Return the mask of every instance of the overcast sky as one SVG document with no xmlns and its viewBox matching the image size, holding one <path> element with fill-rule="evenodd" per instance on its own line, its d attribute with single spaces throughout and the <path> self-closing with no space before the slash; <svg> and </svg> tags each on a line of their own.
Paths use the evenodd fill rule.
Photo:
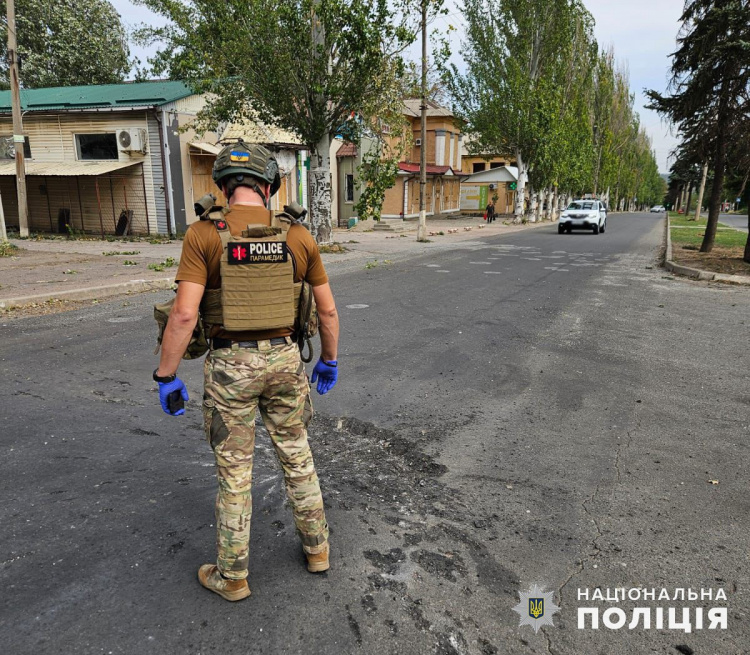
<svg viewBox="0 0 750 655">
<path fill-rule="evenodd" d="M 642 122 L 652 139 L 660 171 L 667 173 L 669 166 L 668 155 L 677 142 L 657 114 L 644 108 L 645 99 L 642 89 L 649 88 L 664 91 L 668 82 L 669 54 L 674 51 L 679 18 L 683 5 L 683 0 L 583 0 L 596 21 L 596 36 L 602 48 L 613 44 L 617 61 L 626 64 L 630 73 L 631 88 L 635 96 L 635 105 Z M 152 22 L 156 17 L 142 7 L 135 6 L 128 0 L 110 0 L 120 13 L 128 29 L 141 22 Z M 444 28 L 448 23 L 458 28 L 452 41 L 455 54 L 460 49 L 461 25 L 460 0 L 447 0 L 449 15 L 440 19 L 436 26 Z M 133 46 L 132 53 L 145 61 L 149 53 Z M 419 55 L 416 48 L 413 56 Z"/>
</svg>

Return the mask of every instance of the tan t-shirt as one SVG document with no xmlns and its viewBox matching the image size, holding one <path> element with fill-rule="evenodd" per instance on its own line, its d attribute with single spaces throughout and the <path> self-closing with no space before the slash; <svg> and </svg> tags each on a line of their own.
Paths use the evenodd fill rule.
<svg viewBox="0 0 750 655">
<path fill-rule="evenodd" d="M 222 251 L 221 239 L 212 221 L 204 220 L 193 223 L 188 229 L 184 239 L 181 257 L 175 281 L 188 281 L 202 285 L 209 290 L 221 288 L 220 262 Z M 297 224 L 290 226 L 287 236 L 287 245 L 295 263 L 295 282 L 308 281 L 313 287 L 328 283 L 328 278 L 316 242 L 306 228 Z M 248 224 L 271 225 L 271 213 L 261 206 L 235 205 L 224 217 L 233 236 L 239 236 Z M 293 325 L 286 328 L 263 331 L 230 332 L 218 329 L 211 335 L 236 340 L 258 340 L 292 335 Z"/>
</svg>

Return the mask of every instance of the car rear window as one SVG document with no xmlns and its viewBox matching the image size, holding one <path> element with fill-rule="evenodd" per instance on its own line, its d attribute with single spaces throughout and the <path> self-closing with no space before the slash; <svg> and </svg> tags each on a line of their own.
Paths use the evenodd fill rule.
<svg viewBox="0 0 750 655">
<path fill-rule="evenodd" d="M 595 204 L 592 202 L 574 202 L 569 205 L 568 210 L 590 210 L 595 209 Z"/>
</svg>

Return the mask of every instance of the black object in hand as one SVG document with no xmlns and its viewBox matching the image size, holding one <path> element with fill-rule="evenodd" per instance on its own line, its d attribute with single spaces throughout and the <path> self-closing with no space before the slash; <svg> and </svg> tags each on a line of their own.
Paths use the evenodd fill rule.
<svg viewBox="0 0 750 655">
<path fill-rule="evenodd" d="M 174 414 L 178 411 L 184 409 L 184 400 L 182 396 L 181 390 L 178 389 L 168 394 L 167 399 L 167 406 L 170 413 Z"/>
</svg>

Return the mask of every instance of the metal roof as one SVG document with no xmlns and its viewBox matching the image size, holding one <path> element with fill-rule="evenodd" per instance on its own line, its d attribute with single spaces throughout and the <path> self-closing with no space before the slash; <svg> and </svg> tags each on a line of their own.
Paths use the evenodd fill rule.
<svg viewBox="0 0 750 655">
<path fill-rule="evenodd" d="M 80 86 L 21 89 L 21 103 L 23 111 L 70 111 L 88 109 L 109 109 L 159 106 L 192 95 L 193 91 L 182 82 L 176 81 L 153 81 L 149 82 Z M 11 91 L 0 91 L 0 113 L 11 113 Z"/>
<path fill-rule="evenodd" d="M 97 176 L 137 165 L 142 162 L 116 161 L 74 161 L 52 162 L 37 162 L 26 160 L 25 165 L 26 176 L 72 177 L 83 176 Z M 16 176 L 16 164 L 15 160 L 0 161 L 0 176 Z"/>
<path fill-rule="evenodd" d="M 503 183 L 518 181 L 518 172 L 517 167 L 501 166 L 470 174 L 463 178 L 463 182 L 467 183 L 480 182 L 494 182 Z"/>
<path fill-rule="evenodd" d="M 426 114 L 427 117 L 439 116 L 446 117 L 454 117 L 453 113 L 449 109 L 442 106 L 432 100 L 426 99 L 426 105 L 427 109 Z M 403 113 L 412 117 L 421 117 L 421 99 L 407 99 L 403 101 L 404 109 Z"/>
<path fill-rule="evenodd" d="M 220 139 L 223 142 L 229 142 L 241 139 L 248 143 L 255 143 L 271 145 L 305 146 L 297 135 L 285 129 L 269 125 L 257 120 L 243 119 L 245 120 L 230 124 L 225 130 Z"/>
<path fill-rule="evenodd" d="M 442 166 L 427 164 L 426 167 L 426 173 L 429 175 L 436 175 L 451 176 L 455 174 L 450 166 Z M 408 162 L 399 162 L 398 165 L 400 171 L 411 173 L 416 173 L 420 172 L 420 164 Z"/>
<path fill-rule="evenodd" d="M 351 157 L 356 157 L 358 154 L 358 150 L 357 146 L 350 142 L 345 142 L 339 149 L 336 154 L 336 158 Z"/>
</svg>

